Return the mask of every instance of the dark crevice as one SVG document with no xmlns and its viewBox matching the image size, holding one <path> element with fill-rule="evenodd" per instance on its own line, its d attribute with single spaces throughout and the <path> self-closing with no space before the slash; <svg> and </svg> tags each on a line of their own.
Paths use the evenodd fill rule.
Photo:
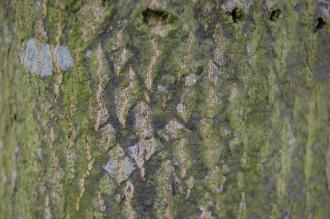
<svg viewBox="0 0 330 219">
<path fill-rule="evenodd" d="M 323 29 L 326 24 L 325 20 L 321 17 L 317 18 L 317 19 L 315 27 L 315 32 L 317 32 L 322 29 Z"/>
<path fill-rule="evenodd" d="M 281 10 L 279 9 L 274 9 L 276 10 L 272 10 L 270 14 L 269 19 L 271 21 L 275 21 L 279 19 L 281 12 Z"/>
<path fill-rule="evenodd" d="M 231 16 L 234 23 L 238 23 L 239 21 L 243 20 L 243 14 L 242 10 L 236 7 L 236 8 L 233 9 L 230 13 Z"/>
<path fill-rule="evenodd" d="M 160 20 L 165 21 L 168 17 L 168 13 L 167 13 L 164 11 L 160 10 L 156 10 L 148 8 L 142 12 L 143 18 L 144 23 L 149 25 L 153 25 L 155 21 L 159 21 Z"/>
</svg>

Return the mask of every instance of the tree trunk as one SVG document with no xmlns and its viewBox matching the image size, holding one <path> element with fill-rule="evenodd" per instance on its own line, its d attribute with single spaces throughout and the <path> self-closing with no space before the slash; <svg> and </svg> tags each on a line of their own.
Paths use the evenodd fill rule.
<svg viewBox="0 0 330 219">
<path fill-rule="evenodd" d="M 2 0 L 0 8 L 0 162 L 0 218 L 21 218 L 240 218 L 330 218 L 330 33 L 328 0 L 157 0 Z"/>
</svg>

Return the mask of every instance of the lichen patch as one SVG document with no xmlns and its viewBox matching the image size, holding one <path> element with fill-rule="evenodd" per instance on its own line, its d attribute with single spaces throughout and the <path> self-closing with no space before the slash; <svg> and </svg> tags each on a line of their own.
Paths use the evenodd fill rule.
<svg viewBox="0 0 330 219">
<path fill-rule="evenodd" d="M 118 146 L 109 152 L 109 159 L 106 165 L 103 166 L 103 169 L 107 172 L 108 172 L 110 176 L 116 180 L 118 184 L 119 184 L 128 179 L 128 178 L 131 174 L 136 168 L 134 164 L 130 159 L 129 157 L 125 156 L 125 154 L 123 150 L 120 146 Z"/>
<path fill-rule="evenodd" d="M 226 12 L 228 12 L 234 10 L 237 5 L 237 1 L 235 0 L 226 0 L 221 6 L 222 9 Z"/>
<path fill-rule="evenodd" d="M 38 42 L 36 38 L 31 38 L 24 43 L 25 48 L 22 51 L 20 55 L 21 57 L 21 63 L 31 72 L 39 75 L 43 77 L 52 75 L 53 71 L 53 61 L 51 49 L 51 45 L 44 43 Z M 54 50 L 54 60 L 61 70 L 66 71 L 74 65 L 73 59 L 68 48 L 64 46 L 56 46 Z"/>
<path fill-rule="evenodd" d="M 167 133 L 171 135 L 172 138 L 177 139 L 177 138 L 181 136 L 180 135 L 181 133 L 187 131 L 187 129 L 180 123 L 175 119 L 174 119 L 170 121 L 169 121 L 165 127 Z"/>
<path fill-rule="evenodd" d="M 72 57 L 67 47 L 63 46 L 56 46 L 54 52 L 55 52 L 55 56 L 56 62 L 61 69 L 61 70 L 65 71 L 67 70 L 74 65 L 74 62 Z"/>
<path fill-rule="evenodd" d="M 185 86 L 192 86 L 196 84 L 197 80 L 197 76 L 194 74 L 189 74 L 189 75 L 185 77 Z"/>
<path fill-rule="evenodd" d="M 42 76 L 47 76 L 52 75 L 52 63 L 50 47 L 48 44 L 42 43 L 38 43 L 36 39 L 32 38 L 33 39 L 29 39 L 26 43 L 25 52 L 24 50 L 21 54 L 21 60 L 23 64 L 27 67 L 30 72 L 38 74 Z"/>
</svg>

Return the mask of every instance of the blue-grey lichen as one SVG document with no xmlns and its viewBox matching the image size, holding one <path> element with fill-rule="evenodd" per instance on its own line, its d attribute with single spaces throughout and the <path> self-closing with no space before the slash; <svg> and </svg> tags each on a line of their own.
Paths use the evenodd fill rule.
<svg viewBox="0 0 330 219">
<path fill-rule="evenodd" d="M 328 6 L 329 7 L 327 2 L 323 0 L 318 0 L 317 5 L 317 15 L 323 18 L 328 21 L 330 20 L 330 15 L 329 10 Z"/>
<path fill-rule="evenodd" d="M 25 47 L 21 53 L 21 62 L 27 67 L 30 72 L 38 74 L 43 77 L 52 75 L 53 71 L 53 62 L 52 58 L 51 47 L 49 44 L 38 42 L 35 38 L 31 38 L 24 43 Z M 60 69 L 65 71 L 74 65 L 73 59 L 67 47 L 61 46 L 56 46 L 54 50 L 54 54 L 55 60 Z"/>
<path fill-rule="evenodd" d="M 56 62 L 62 70 L 66 71 L 67 70 L 74 65 L 73 59 L 67 47 L 61 46 L 56 46 L 54 51 L 55 53 Z"/>
<path fill-rule="evenodd" d="M 86 59 L 87 58 L 91 58 L 93 54 L 93 51 L 91 50 L 87 50 L 85 54 Z"/>
<path fill-rule="evenodd" d="M 38 75 L 44 76 L 48 76 L 52 74 L 52 63 L 50 47 L 48 44 L 40 43 L 38 43 L 36 39 L 30 39 L 26 42 L 26 46 L 25 51 L 22 52 L 21 56 L 21 60 L 23 64 L 27 67 L 30 72 L 40 74 Z"/>
<path fill-rule="evenodd" d="M 173 138 L 175 139 L 179 138 L 182 134 L 188 131 L 184 126 L 175 119 L 173 119 L 166 124 L 165 129 L 168 134 Z"/>
<path fill-rule="evenodd" d="M 231 11 L 236 7 L 237 3 L 237 1 L 235 0 L 226 0 L 221 6 L 222 9 L 227 12 L 230 11 Z"/>
<path fill-rule="evenodd" d="M 128 178 L 131 174 L 136 168 L 134 164 L 130 159 L 129 157 L 125 156 L 125 154 L 122 148 L 119 145 L 109 152 L 109 159 L 106 165 L 103 166 L 103 169 L 107 172 L 108 172 L 111 177 L 115 179 L 118 184 L 119 184 L 128 179 Z"/>
<path fill-rule="evenodd" d="M 189 74 L 191 75 L 187 75 L 185 78 L 185 86 L 191 86 L 195 85 L 198 79 L 196 75 L 194 74 Z"/>
</svg>

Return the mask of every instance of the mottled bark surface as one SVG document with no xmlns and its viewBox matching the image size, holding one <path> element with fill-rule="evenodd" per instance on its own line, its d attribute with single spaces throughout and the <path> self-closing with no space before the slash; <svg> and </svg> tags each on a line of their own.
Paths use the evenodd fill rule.
<svg viewBox="0 0 330 219">
<path fill-rule="evenodd" d="M 330 218 L 330 48 L 329 1 L 323 0 L 149 0 L 2 0 L 0 5 L 0 218 L 230 218 Z"/>
</svg>

